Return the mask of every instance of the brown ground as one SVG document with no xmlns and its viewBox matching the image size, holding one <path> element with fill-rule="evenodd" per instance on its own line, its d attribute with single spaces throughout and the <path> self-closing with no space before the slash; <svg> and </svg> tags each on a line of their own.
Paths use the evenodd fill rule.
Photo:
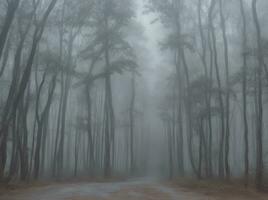
<svg viewBox="0 0 268 200">
<path fill-rule="evenodd" d="M 217 197 L 217 199 L 224 200 L 233 200 L 238 200 L 242 199 L 249 200 L 253 199 L 260 200 L 268 200 L 268 191 L 267 189 L 262 192 L 257 191 L 254 184 L 250 184 L 249 186 L 245 187 L 244 183 L 240 180 L 236 180 L 224 182 L 215 180 L 213 181 L 206 181 L 186 180 L 181 180 L 177 181 L 172 182 L 174 183 L 169 183 L 174 187 L 178 188 L 180 187 L 190 191 L 198 192 L 198 193 L 206 195 L 210 197 Z"/>
<path fill-rule="evenodd" d="M 163 182 L 143 179 L 141 180 L 133 180 L 121 182 L 93 183 L 81 183 L 77 182 L 68 184 L 64 183 L 40 186 L 31 188 L 3 192 L 0 196 L 0 200 L 245 200 L 268 200 L 268 194 L 256 192 L 253 188 L 247 189 L 237 184 L 231 183 L 203 182 L 191 182 L 187 181 L 173 182 Z"/>
</svg>

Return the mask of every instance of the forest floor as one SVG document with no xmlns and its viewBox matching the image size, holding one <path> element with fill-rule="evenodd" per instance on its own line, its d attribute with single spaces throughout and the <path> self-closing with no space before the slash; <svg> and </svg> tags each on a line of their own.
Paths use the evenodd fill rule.
<svg viewBox="0 0 268 200">
<path fill-rule="evenodd" d="M 165 182 L 149 179 L 133 179 L 128 181 L 114 182 L 108 182 L 88 183 L 84 182 L 66 183 L 52 183 L 49 185 L 41 185 L 33 187 L 24 188 L 2 191 L 0 194 L 0 200 L 228 200 L 256 200 L 268 200 L 268 194 L 264 194 L 258 193 L 252 189 L 247 189 L 231 184 L 205 183 L 201 182 L 194 184 L 188 182 L 183 184 L 180 182 Z"/>
</svg>

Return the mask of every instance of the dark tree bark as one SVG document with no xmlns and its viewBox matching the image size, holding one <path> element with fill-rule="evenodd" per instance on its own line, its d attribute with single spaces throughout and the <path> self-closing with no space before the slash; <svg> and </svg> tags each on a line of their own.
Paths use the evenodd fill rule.
<svg viewBox="0 0 268 200">
<path fill-rule="evenodd" d="M 2 77 L 6 68 L 6 67 L 8 63 L 9 56 L 11 47 L 11 36 L 9 36 L 8 40 L 7 38 L 7 43 L 6 43 L 3 56 L 1 69 L 0 70 L 0 77 Z"/>
<path fill-rule="evenodd" d="M 19 112 L 20 112 L 20 116 L 21 130 L 22 135 L 21 138 L 19 136 L 19 143 L 20 163 L 20 180 L 22 181 L 26 181 L 29 176 L 29 165 L 28 138 L 28 134 L 29 134 L 28 130 L 27 119 L 29 110 L 30 102 L 30 88 L 28 85 L 27 93 L 24 100 L 21 104 Z"/>
<path fill-rule="evenodd" d="M 256 135 L 257 148 L 256 163 L 256 186 L 259 190 L 263 188 L 263 168 L 264 170 L 263 161 L 263 141 L 262 143 L 263 135 L 263 85 L 262 76 L 264 65 L 264 60 L 262 46 L 261 30 L 258 17 L 257 10 L 257 0 L 252 0 L 252 10 L 255 28 L 256 29 L 257 49 L 257 58 L 258 62 L 257 73 L 257 83 L 256 81 L 257 87 L 257 114 Z"/>
<path fill-rule="evenodd" d="M 64 27 L 65 7 L 65 1 L 64 1 L 62 6 L 61 13 L 61 18 L 59 28 L 59 66 L 61 70 L 60 79 L 60 97 L 58 110 L 57 115 L 56 135 L 54 147 L 54 152 L 52 166 L 52 174 L 54 177 L 58 176 L 58 168 L 57 164 L 58 164 L 57 160 L 58 146 L 60 135 L 60 130 L 61 120 L 62 114 L 61 116 L 62 110 L 63 95 L 64 87 L 64 81 L 63 62 L 63 45 L 65 32 L 64 31 Z"/>
<path fill-rule="evenodd" d="M 212 175 L 212 125 L 211 106 L 211 84 L 206 84 L 206 97 L 205 95 L 206 106 L 208 114 L 208 120 L 207 118 L 208 124 L 209 133 L 208 140 L 208 150 L 207 148 L 208 154 L 208 176 L 211 177 Z M 211 77 L 209 76 L 209 72 L 207 60 L 207 48 L 205 34 L 203 28 L 202 21 L 202 17 L 201 10 L 203 2 L 204 1 L 200 0 L 198 2 L 198 20 L 200 36 L 201 40 L 202 52 L 201 57 L 202 63 L 204 67 L 204 71 L 206 79 L 211 83 L 212 83 Z"/>
<path fill-rule="evenodd" d="M 93 176 L 94 174 L 95 166 L 94 149 L 94 145 L 92 127 L 92 108 L 91 91 L 91 86 L 89 82 L 87 85 L 86 83 L 85 91 L 87 107 L 87 123 L 88 141 L 88 149 L 87 147 L 88 153 L 88 160 L 89 172 L 90 176 Z"/>
<path fill-rule="evenodd" d="M 111 145 L 112 139 L 112 135 L 114 132 L 113 118 L 114 119 L 112 108 L 113 109 L 111 106 L 112 97 L 111 88 L 111 78 L 109 74 L 107 73 L 105 80 L 105 126 L 105 147 L 104 154 L 105 152 L 104 159 L 104 173 L 105 177 L 110 177 L 111 175 L 111 153 L 112 155 L 111 149 L 112 151 Z M 109 53 L 107 49 L 105 52 L 105 58 L 107 70 L 108 69 L 110 64 L 109 57 Z"/>
<path fill-rule="evenodd" d="M 136 96 L 135 81 L 135 72 L 133 71 L 131 76 L 131 96 L 130 109 L 129 113 L 130 127 L 130 170 L 131 174 L 133 174 L 135 170 L 135 166 L 134 151 L 134 137 L 135 119 L 134 115 L 135 109 L 135 100 Z"/>
<path fill-rule="evenodd" d="M 227 36 L 226 31 L 226 22 L 223 9 L 223 4 L 222 0 L 219 0 L 220 14 L 220 22 L 222 31 L 222 35 L 224 43 L 224 58 L 225 66 L 226 86 L 226 90 L 225 109 L 225 116 L 226 120 L 225 124 L 226 128 L 225 129 L 225 168 L 226 178 L 229 179 L 230 177 L 229 155 L 229 148 L 230 128 L 230 90 L 229 71 L 229 48 Z"/>
<path fill-rule="evenodd" d="M 184 176 L 185 172 L 184 161 L 184 141 L 183 120 L 183 108 L 182 110 L 183 104 L 182 100 L 183 102 L 182 88 L 180 88 L 179 98 L 178 113 L 178 147 L 178 158 L 179 174 L 182 176 Z M 179 84 L 180 86 L 182 85 L 180 84 Z"/>
<path fill-rule="evenodd" d="M 8 2 L 7 10 L 4 22 L 0 35 L 0 60 L 2 57 L 3 51 L 4 49 L 10 28 L 14 19 L 15 14 L 20 2 L 20 0 L 11 0 L 6 2 Z"/>
<path fill-rule="evenodd" d="M 219 150 L 218 169 L 218 173 L 220 178 L 224 178 L 224 151 L 225 131 L 225 124 L 224 103 L 222 93 L 222 86 L 219 68 L 218 63 L 218 56 L 217 49 L 216 38 L 215 29 L 213 23 L 213 14 L 215 7 L 216 1 L 211 1 L 211 4 L 209 10 L 209 19 L 208 17 L 209 23 L 209 30 L 211 34 L 213 52 L 214 56 L 214 65 L 216 72 L 216 76 L 218 87 L 218 98 L 220 110 L 221 129 L 220 132 Z"/>
<path fill-rule="evenodd" d="M 247 24 L 243 0 L 240 0 L 240 10 L 242 17 L 243 24 L 242 33 L 243 42 L 242 49 L 243 64 L 242 87 L 243 114 L 244 132 L 245 151 L 244 154 L 244 168 L 245 166 L 244 172 L 245 184 L 246 188 L 248 186 L 249 178 L 249 143 L 248 134 L 249 130 L 248 129 L 247 104 L 247 80 L 248 68 L 246 51 L 247 47 L 248 40 L 247 37 Z"/>
<path fill-rule="evenodd" d="M 105 84 L 105 106 L 104 110 L 105 114 L 105 140 L 104 161 L 104 176 L 106 177 L 110 177 L 111 175 L 111 169 L 114 156 L 114 136 L 115 132 L 114 111 L 113 105 L 112 88 L 111 83 L 110 64 L 110 54 L 109 49 L 110 45 L 109 24 L 109 12 L 108 14 L 109 6 L 109 1 L 106 1 L 104 7 L 105 5 L 105 14 L 104 25 L 106 36 L 105 34 L 104 45 L 104 56 L 106 69 Z"/>
</svg>

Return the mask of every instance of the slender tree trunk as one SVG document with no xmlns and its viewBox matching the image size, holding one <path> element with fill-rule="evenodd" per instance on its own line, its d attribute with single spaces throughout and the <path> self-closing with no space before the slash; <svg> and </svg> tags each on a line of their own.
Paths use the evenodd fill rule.
<svg viewBox="0 0 268 200">
<path fill-rule="evenodd" d="M 229 148 L 230 128 L 230 90 L 229 71 L 229 50 L 228 41 L 226 33 L 226 23 L 223 11 L 223 4 L 222 0 L 219 0 L 220 10 L 220 17 L 222 33 L 224 44 L 224 59 L 225 63 L 226 89 L 226 101 L 225 99 L 226 108 L 225 115 L 226 119 L 225 126 L 226 124 L 225 133 L 225 166 L 226 178 L 229 179 L 230 177 L 229 155 Z"/>
<path fill-rule="evenodd" d="M 5 18 L 0 35 L 0 60 L 2 57 L 3 51 L 5 46 L 9 31 L 11 26 L 14 19 L 15 14 L 20 2 L 20 0 L 12 0 L 8 2 L 7 12 Z"/>
<path fill-rule="evenodd" d="M 135 83 L 135 72 L 132 72 L 131 83 L 131 96 L 130 109 L 129 113 L 130 127 L 130 168 L 131 174 L 133 174 L 135 170 L 135 166 L 134 151 L 134 132 L 135 120 L 134 116 L 135 108 L 135 100 L 136 96 Z"/>
<path fill-rule="evenodd" d="M 87 118 L 88 118 L 87 122 L 88 140 L 88 154 L 89 168 L 89 172 L 91 176 L 94 175 L 95 164 L 94 151 L 95 148 L 94 147 L 93 135 L 92 128 L 92 102 L 90 92 L 91 88 L 89 87 L 92 87 L 88 84 L 90 84 L 89 82 L 86 86 L 86 93 L 87 109 Z"/>
<path fill-rule="evenodd" d="M 16 116 L 12 121 L 12 126 L 13 124 L 12 131 L 12 148 L 11 161 L 10 163 L 8 175 L 6 181 L 9 182 L 14 181 L 15 177 L 16 179 L 18 169 L 19 167 L 19 162 L 18 164 L 19 159 L 18 144 L 18 129 L 19 129 L 17 125 L 18 125 L 18 119 L 17 114 L 16 112 Z"/>
<path fill-rule="evenodd" d="M 258 17 L 257 10 L 257 0 L 252 0 L 252 10 L 255 28 L 256 28 L 257 44 L 257 50 L 258 52 L 257 57 L 258 61 L 257 76 L 257 102 L 258 108 L 257 127 L 256 140 L 257 144 L 256 167 L 256 187 L 259 189 L 263 189 L 263 146 L 262 142 L 263 136 L 263 85 L 262 76 L 264 65 L 264 60 L 262 46 L 261 30 Z"/>
<path fill-rule="evenodd" d="M 168 141 L 168 145 L 169 167 L 169 179 L 172 179 L 173 177 L 173 152 L 172 137 L 172 123 L 171 123 L 169 118 L 166 122 L 166 130 Z"/>
<path fill-rule="evenodd" d="M 6 68 L 6 67 L 8 63 L 9 56 L 11 48 L 11 37 L 10 35 L 7 41 L 6 47 L 5 47 L 2 61 L 2 65 L 0 71 L 0 77 L 2 77 Z"/>
<path fill-rule="evenodd" d="M 28 91 L 24 101 L 21 106 L 20 113 L 20 119 L 22 134 L 21 138 L 19 141 L 19 147 L 21 164 L 20 169 L 20 179 L 25 182 L 29 174 L 29 164 L 28 145 L 28 135 L 27 118 L 29 110 L 30 100 L 30 88 L 28 85 Z"/>
<path fill-rule="evenodd" d="M 214 66 L 216 71 L 216 75 L 218 87 L 218 98 L 220 110 L 221 130 L 220 136 L 221 135 L 219 143 L 219 153 L 218 170 L 219 176 L 220 178 L 224 178 L 224 151 L 225 131 L 225 123 L 224 104 L 222 94 L 222 85 L 221 81 L 219 68 L 218 63 L 218 58 L 216 40 L 215 29 L 213 25 L 213 19 L 212 15 L 215 7 L 215 1 L 212 1 L 210 6 L 209 15 L 209 28 L 211 33 L 212 39 L 212 44 L 214 56 Z"/>
<path fill-rule="evenodd" d="M 208 139 L 209 143 L 207 151 L 208 151 L 208 176 L 211 177 L 212 175 L 212 126 L 211 103 L 211 84 L 210 84 L 212 81 L 210 77 L 209 78 L 209 73 L 207 61 L 207 53 L 206 40 L 202 24 L 202 16 L 201 11 L 203 0 L 199 0 L 198 3 L 198 17 L 199 29 L 201 41 L 202 49 L 202 53 L 201 58 L 204 68 L 205 78 L 206 76 L 207 81 L 209 81 L 209 84 L 206 84 L 206 96 L 205 98 L 206 102 L 206 106 L 208 113 L 208 128 L 209 134 Z"/>
<path fill-rule="evenodd" d="M 106 69 L 105 84 L 105 135 L 104 166 L 104 176 L 106 177 L 110 177 L 111 175 L 111 167 L 113 163 L 115 156 L 114 140 L 115 134 L 114 110 L 113 105 L 112 89 L 111 84 L 111 74 L 109 73 L 110 67 L 110 57 L 109 48 L 110 44 L 109 25 L 109 19 L 107 15 L 109 13 L 106 13 L 105 19 L 105 23 L 106 37 L 104 43 L 104 53 Z M 109 6 L 108 2 L 106 2 L 105 7 Z"/>
<path fill-rule="evenodd" d="M 242 17 L 243 25 L 242 31 L 243 43 L 242 51 L 243 63 L 243 77 L 242 84 L 243 112 L 244 133 L 245 150 L 244 155 L 244 172 L 245 184 L 246 188 L 248 186 L 249 178 L 249 151 L 248 126 L 247 107 L 247 76 L 248 70 L 247 57 L 245 52 L 247 48 L 247 25 L 244 6 L 243 0 L 240 0 L 240 9 Z"/>
<path fill-rule="evenodd" d="M 111 133 L 110 114 L 110 109 L 109 102 L 108 102 L 110 98 L 109 92 L 110 84 L 110 77 L 108 74 L 105 80 L 105 87 L 106 91 L 105 98 L 105 140 L 104 160 L 104 176 L 106 177 L 110 177 L 111 175 Z M 107 59 L 106 62 L 108 63 Z"/>
<path fill-rule="evenodd" d="M 200 124 L 198 128 L 199 130 L 199 156 L 198 160 L 199 158 L 198 165 L 198 179 L 202 179 L 202 168 L 203 152 L 203 143 L 202 136 L 200 135 L 204 134 L 201 132 L 203 131 L 202 118 L 199 123 Z"/>
<path fill-rule="evenodd" d="M 178 118 L 178 160 L 179 172 L 181 176 L 184 176 L 185 172 L 184 165 L 184 144 L 183 127 L 183 113 L 182 109 L 183 105 L 182 101 L 183 95 L 180 93 L 182 93 L 182 89 L 180 89 L 179 99 Z"/>
</svg>

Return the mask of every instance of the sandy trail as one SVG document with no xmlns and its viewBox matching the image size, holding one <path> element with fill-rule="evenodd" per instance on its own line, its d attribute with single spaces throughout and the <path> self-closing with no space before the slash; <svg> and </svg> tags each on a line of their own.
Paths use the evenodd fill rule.
<svg viewBox="0 0 268 200">
<path fill-rule="evenodd" d="M 182 188 L 173 187 L 170 185 L 153 180 L 143 179 L 136 179 L 123 182 L 105 183 L 79 183 L 67 184 L 53 185 L 37 188 L 28 189 L 19 191 L 16 191 L 0 196 L 0 200 L 215 200 L 222 198 L 214 196 L 208 196 L 204 194 L 199 193 L 190 191 Z M 233 199 L 241 199 L 236 197 Z"/>
</svg>

